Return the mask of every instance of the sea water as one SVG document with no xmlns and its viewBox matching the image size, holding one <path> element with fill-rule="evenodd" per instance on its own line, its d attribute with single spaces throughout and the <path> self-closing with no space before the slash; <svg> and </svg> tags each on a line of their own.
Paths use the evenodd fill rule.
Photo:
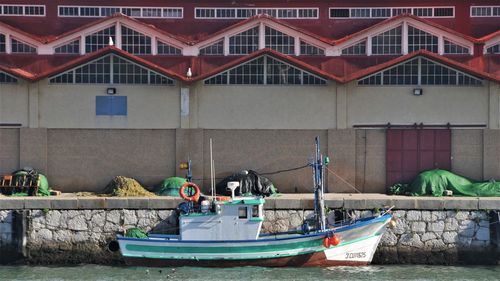
<svg viewBox="0 0 500 281">
<path fill-rule="evenodd" d="M 300 268 L 274 268 L 252 267 L 226 268 L 204 268 L 188 267 L 166 268 L 124 267 L 99 266 L 94 265 L 81 265 L 77 266 L 50 267 L 40 266 L 0 266 L 0 280 L 38 280 L 101 280 L 105 281 L 126 280 L 136 281 L 149 280 L 201 280 L 205 281 L 216 280 L 237 280 L 241 281 L 250 280 L 350 280 L 379 280 L 383 281 L 396 280 L 425 280 L 448 281 L 473 280 L 477 281 L 486 280 L 500 280 L 500 266 L 426 266 L 416 265 L 394 266 L 379 266 L 375 265 L 363 267 Z"/>
</svg>

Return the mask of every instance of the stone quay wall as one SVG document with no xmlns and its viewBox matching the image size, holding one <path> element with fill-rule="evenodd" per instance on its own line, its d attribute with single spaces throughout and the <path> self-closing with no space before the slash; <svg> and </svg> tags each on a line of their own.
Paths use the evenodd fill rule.
<svg viewBox="0 0 500 281">
<path fill-rule="evenodd" d="M 72 264 L 85 263 L 108 264 L 121 264 L 122 260 L 118 252 L 110 252 L 107 246 L 114 238 L 117 232 L 134 227 L 139 227 L 149 232 L 164 233 L 175 233 L 177 226 L 177 215 L 174 207 L 179 200 L 172 200 L 159 208 L 152 208 L 157 202 L 153 199 L 145 199 L 149 206 L 137 204 L 137 199 L 112 209 L 102 205 L 98 208 L 86 208 L 92 204 L 83 204 L 72 207 L 65 202 L 67 208 L 48 208 L 0 210 L 0 263 L 16 262 L 36 264 Z M 393 213 L 397 223 L 385 233 L 374 258 L 374 263 L 381 264 L 469 264 L 473 263 L 488 264 L 499 262 L 498 227 L 493 219 L 500 209 L 495 210 L 448 210 L 394 209 Z M 300 227 L 304 219 L 312 216 L 310 200 L 281 200 L 267 200 L 265 214 L 266 219 L 263 225 L 263 232 L 270 233 L 292 230 Z M 342 217 L 352 217 L 361 218 L 371 216 L 379 212 L 379 208 L 369 208 L 371 200 L 366 201 L 363 209 L 345 208 L 353 205 L 345 197 L 341 206 L 338 200 L 327 200 L 327 205 L 331 210 L 328 214 L 329 223 Z"/>
</svg>

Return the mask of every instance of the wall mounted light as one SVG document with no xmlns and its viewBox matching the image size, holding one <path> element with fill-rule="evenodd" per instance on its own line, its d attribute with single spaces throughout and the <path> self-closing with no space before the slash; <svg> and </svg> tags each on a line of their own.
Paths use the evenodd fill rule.
<svg viewBox="0 0 500 281">
<path fill-rule="evenodd" d="M 115 95 L 117 92 L 116 88 L 107 88 L 106 92 L 108 96 L 109 95 Z"/>
<path fill-rule="evenodd" d="M 413 95 L 418 96 L 424 95 L 423 94 L 423 89 L 419 88 L 415 88 L 414 90 L 413 88 Z"/>
</svg>

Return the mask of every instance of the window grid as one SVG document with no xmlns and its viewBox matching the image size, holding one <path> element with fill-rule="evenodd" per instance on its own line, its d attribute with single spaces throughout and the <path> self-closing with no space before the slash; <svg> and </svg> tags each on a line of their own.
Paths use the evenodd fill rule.
<svg viewBox="0 0 500 281">
<path fill-rule="evenodd" d="M 303 55 L 315 55 L 324 56 L 325 54 L 325 50 L 323 49 L 307 43 L 308 42 L 300 41 L 300 54 Z"/>
<path fill-rule="evenodd" d="M 204 84 L 209 85 L 295 85 L 326 85 L 326 80 L 269 56 L 262 56 L 204 80 Z"/>
<path fill-rule="evenodd" d="M 220 40 L 220 41 L 202 48 L 200 48 L 200 55 L 223 55 L 224 53 L 224 44 L 223 40 Z"/>
<path fill-rule="evenodd" d="M 229 38 L 229 53 L 238 55 L 243 54 L 248 54 L 258 50 L 259 34 L 259 26 L 253 28 L 235 35 L 230 37 Z"/>
<path fill-rule="evenodd" d="M 165 43 L 158 41 L 157 46 L 157 53 L 160 55 L 180 55 L 182 54 L 182 50 L 181 49 Z"/>
<path fill-rule="evenodd" d="M 75 40 L 61 46 L 55 48 L 55 53 L 58 54 L 79 54 L 80 52 L 80 40 L 78 39 Z"/>
<path fill-rule="evenodd" d="M 145 35 L 127 27 L 122 25 L 121 27 L 122 37 L 122 49 L 130 53 L 138 55 L 142 55 L 151 54 L 151 38 Z"/>
<path fill-rule="evenodd" d="M 60 6 L 58 8 L 58 17 L 106 17 L 120 12 L 131 17 L 144 18 L 183 18 L 183 8 L 179 7 L 131 7 L 109 6 Z"/>
<path fill-rule="evenodd" d="M 470 15 L 472 17 L 499 17 L 500 15 L 500 6 L 471 6 Z"/>
<path fill-rule="evenodd" d="M 442 6 L 440 7 L 373 7 L 331 8 L 329 10 L 329 17 L 334 19 L 351 18 L 357 18 L 361 19 L 366 18 L 388 18 L 402 14 L 412 14 L 420 17 L 433 18 L 431 17 L 448 18 L 454 18 L 454 6 Z"/>
<path fill-rule="evenodd" d="M 425 58 L 419 57 L 377 73 L 365 78 L 358 80 L 358 85 L 446 85 L 469 86 L 477 86 L 482 85 L 482 80 Z"/>
<path fill-rule="evenodd" d="M 52 84 L 139 84 L 162 85 L 174 85 L 174 80 L 130 61 L 115 55 L 108 55 L 104 57 L 55 76 L 49 78 L 49 82 Z"/>
<path fill-rule="evenodd" d="M 462 46 L 450 41 L 445 39 L 444 42 L 444 53 L 447 54 L 470 54 L 470 50 L 468 47 Z"/>
<path fill-rule="evenodd" d="M 105 47 L 109 45 L 109 38 L 111 37 L 114 42 L 116 42 L 115 37 L 116 32 L 115 27 L 116 26 L 111 26 L 95 33 L 86 36 L 85 45 L 85 49 L 87 54 L 88 53 L 94 52 Z"/>
<path fill-rule="evenodd" d="M 395 28 L 390 30 L 389 30 L 377 35 L 372 38 L 372 54 L 382 54 L 386 55 L 391 54 L 401 54 L 402 34 L 401 36 L 402 28 L 403 27 L 399 26 Z"/>
<path fill-rule="evenodd" d="M 365 55 L 366 53 L 366 42 L 365 40 L 360 42 L 343 49 L 342 50 L 342 55 Z"/>
<path fill-rule="evenodd" d="M 46 6 L 44 5 L 0 5 L 0 14 L 7 16 L 45 16 Z"/>
<path fill-rule="evenodd" d="M 13 84 L 18 82 L 18 79 L 13 76 L 10 75 L 4 72 L 0 72 L 0 83 L 4 84 Z"/>
<path fill-rule="evenodd" d="M 16 39 L 12 38 L 11 41 L 11 52 L 14 53 L 25 53 L 36 54 L 37 52 L 37 48 L 35 47 L 22 42 Z"/>
<path fill-rule="evenodd" d="M 276 30 L 267 26 L 265 28 L 265 47 L 275 50 L 284 54 L 290 54 L 288 55 L 294 54 L 294 38 L 286 34 Z"/>
<path fill-rule="evenodd" d="M 195 18 L 198 19 L 241 19 L 248 18 L 255 15 L 260 14 L 266 14 L 277 18 L 296 19 L 317 19 L 319 14 L 319 8 L 213 8 L 195 8 Z"/>
<path fill-rule="evenodd" d="M 408 26 L 408 52 L 413 52 L 418 50 L 423 49 L 436 53 L 438 52 L 438 37 L 423 31 L 412 26 Z"/>
<path fill-rule="evenodd" d="M 5 53 L 6 51 L 6 36 L 4 34 L 0 34 L 0 53 Z"/>
<path fill-rule="evenodd" d="M 486 49 L 486 53 L 489 54 L 500 54 L 500 43 L 497 44 L 492 46 L 491 46 Z"/>
</svg>

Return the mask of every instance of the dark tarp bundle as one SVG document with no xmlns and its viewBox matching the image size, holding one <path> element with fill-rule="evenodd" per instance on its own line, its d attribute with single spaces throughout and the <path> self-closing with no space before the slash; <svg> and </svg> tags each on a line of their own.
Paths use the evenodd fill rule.
<svg viewBox="0 0 500 281">
<path fill-rule="evenodd" d="M 496 196 L 500 196 L 500 182 L 491 181 L 485 182 L 477 182 L 444 170 L 435 169 L 437 170 L 431 170 L 420 173 L 410 184 L 404 184 L 398 183 L 390 187 L 389 188 L 389 194 L 402 195 L 421 196 L 430 195 L 439 197 L 442 196 L 445 190 L 451 190 L 454 196 L 490 197 Z"/>
<path fill-rule="evenodd" d="M 256 172 L 252 170 L 249 170 L 248 173 L 237 173 L 225 178 L 220 182 L 216 186 L 216 193 L 219 195 L 231 196 L 231 191 L 227 189 L 227 183 L 231 181 L 236 181 L 240 182 L 240 187 L 235 190 L 235 196 L 248 195 L 256 195 L 269 196 L 277 193 L 276 189 L 270 180 L 260 175 Z"/>
<path fill-rule="evenodd" d="M 183 184 L 187 182 L 188 181 L 184 178 L 176 177 L 170 177 L 168 178 L 163 180 L 160 184 L 155 187 L 154 192 L 156 195 L 163 196 L 168 196 L 179 197 L 179 191 Z"/>
<path fill-rule="evenodd" d="M 33 194 L 33 195 L 38 196 L 50 196 L 49 184 L 47 179 L 44 175 L 33 169 L 28 167 L 21 170 L 15 171 L 13 174 L 14 182 L 16 182 L 29 181 L 31 177 L 32 178 L 37 180 L 38 189 L 37 194 Z M 28 196 L 28 194 L 26 193 L 15 193 L 11 195 L 14 196 Z"/>
</svg>

